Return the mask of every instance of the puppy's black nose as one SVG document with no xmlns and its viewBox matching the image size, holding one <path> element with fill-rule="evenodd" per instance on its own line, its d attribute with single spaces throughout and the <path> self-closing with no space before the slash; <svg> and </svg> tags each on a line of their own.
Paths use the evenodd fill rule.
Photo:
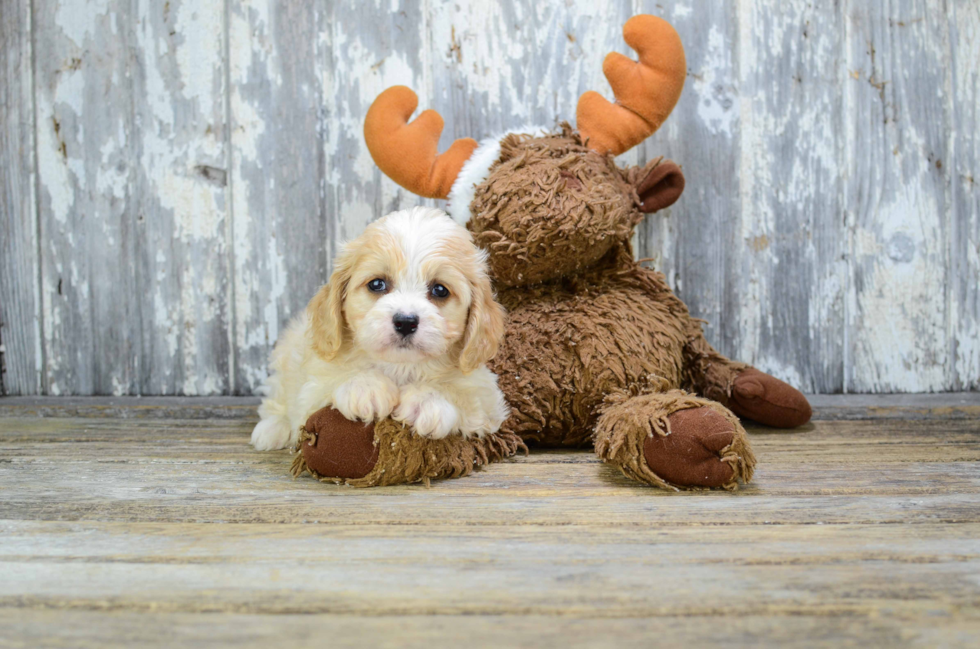
<svg viewBox="0 0 980 649">
<path fill-rule="evenodd" d="M 398 313 L 393 316 L 393 326 L 397 333 L 404 337 L 406 337 L 414 333 L 417 329 L 419 322 L 419 317 L 415 314 L 410 315 Z"/>
</svg>

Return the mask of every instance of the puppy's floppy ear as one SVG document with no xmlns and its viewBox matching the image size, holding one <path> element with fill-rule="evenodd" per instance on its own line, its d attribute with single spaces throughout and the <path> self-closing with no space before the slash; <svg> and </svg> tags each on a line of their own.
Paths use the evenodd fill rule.
<svg viewBox="0 0 980 649">
<path fill-rule="evenodd" d="M 334 270 L 327 284 L 322 287 L 307 306 L 311 324 L 310 328 L 313 350 L 325 361 L 330 362 L 341 349 L 346 329 L 346 324 L 343 312 L 343 303 L 353 266 L 353 256 L 349 248 L 345 248 L 335 263 Z"/>
<path fill-rule="evenodd" d="M 473 295 L 463 342 L 463 347 L 459 357 L 460 367 L 464 374 L 472 371 L 485 363 L 495 355 L 504 336 L 504 308 L 495 301 L 489 278 L 481 268 L 472 284 Z"/>
</svg>

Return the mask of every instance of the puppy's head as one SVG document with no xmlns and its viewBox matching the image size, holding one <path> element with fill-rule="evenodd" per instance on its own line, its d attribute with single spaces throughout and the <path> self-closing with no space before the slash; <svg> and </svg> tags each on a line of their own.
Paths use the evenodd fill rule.
<svg viewBox="0 0 980 649">
<path fill-rule="evenodd" d="M 353 347 L 382 362 L 409 363 L 444 357 L 458 363 L 463 372 L 470 372 L 494 356 L 504 333 L 503 309 L 495 302 L 486 269 L 486 254 L 475 247 L 468 231 L 439 210 L 419 207 L 390 214 L 369 226 L 361 236 L 345 245 L 329 281 L 309 304 L 313 348 L 325 360 L 330 361 L 345 347 Z"/>
</svg>

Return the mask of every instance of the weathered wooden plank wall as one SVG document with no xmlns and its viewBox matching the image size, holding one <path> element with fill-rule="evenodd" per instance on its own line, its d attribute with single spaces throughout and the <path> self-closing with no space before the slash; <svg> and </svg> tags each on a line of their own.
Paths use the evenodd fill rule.
<svg viewBox="0 0 980 649">
<path fill-rule="evenodd" d="M 42 353 L 41 335 L 36 201 L 35 194 L 34 123 L 32 66 L 31 15 L 29 2 L 24 0 L 17 2 L 0 2 L 0 350 L 0 378 L 6 391 L 17 394 L 37 394 L 41 388 Z"/>
<path fill-rule="evenodd" d="M 638 256 L 651 257 L 696 314 L 708 320 L 708 337 L 727 354 L 757 365 L 812 392 L 980 389 L 980 5 L 974 0 L 843 0 L 835 3 L 771 0 L 657 2 L 641 0 L 551 3 L 411 0 L 372 2 L 241 0 L 207 3 L 175 0 L 2 0 L 0 6 L 0 334 L 4 360 L 3 391 L 13 394 L 249 394 L 262 382 L 268 350 L 282 328 L 326 279 L 337 243 L 387 211 L 421 202 L 377 172 L 361 140 L 362 119 L 375 94 L 393 83 L 409 85 L 446 119 L 443 146 L 460 136 L 482 137 L 520 126 L 573 118 L 577 96 L 590 87 L 608 92 L 600 64 L 606 51 L 630 52 L 619 30 L 635 12 L 662 15 L 676 26 L 688 49 L 689 80 L 679 107 L 661 132 L 621 158 L 628 165 L 665 153 L 686 167 L 688 192 L 667 214 L 650 217 L 637 235 Z"/>
<path fill-rule="evenodd" d="M 952 389 L 977 389 L 980 379 L 980 250 L 980 119 L 980 4 L 966 0 L 956 0 L 948 14 L 951 81 L 952 125 L 948 137 L 951 150 L 948 154 L 952 169 L 947 171 L 952 196 L 950 201 L 948 286 L 949 308 L 948 312 L 949 334 L 947 355 Z"/>
</svg>

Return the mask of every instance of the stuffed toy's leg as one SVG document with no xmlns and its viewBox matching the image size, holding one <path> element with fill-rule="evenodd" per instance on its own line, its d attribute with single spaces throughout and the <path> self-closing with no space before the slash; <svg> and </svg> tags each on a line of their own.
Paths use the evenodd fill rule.
<svg viewBox="0 0 980 649">
<path fill-rule="evenodd" d="M 422 438 L 407 427 L 389 418 L 371 425 L 349 420 L 329 406 L 312 414 L 301 432 L 299 447 L 291 470 L 295 478 L 306 471 L 320 480 L 346 484 L 358 487 L 381 486 L 420 482 L 436 479 L 467 475 L 475 468 L 513 455 L 519 450 L 528 450 L 518 436 L 504 432 L 479 438 L 465 439 L 458 434 L 437 440 Z"/>
<path fill-rule="evenodd" d="M 720 487 L 730 490 L 737 489 L 739 481 L 747 482 L 751 479 L 756 461 L 738 418 L 719 403 L 695 396 L 681 390 L 673 390 L 668 392 L 633 395 L 623 393 L 610 396 L 595 427 L 595 451 L 603 461 L 616 465 L 629 477 L 666 489 Z"/>
<path fill-rule="evenodd" d="M 725 405 L 738 416 L 769 426 L 780 428 L 792 428 L 806 424 L 810 419 L 812 412 L 810 405 L 802 393 L 784 382 L 743 363 L 730 360 L 717 352 L 704 338 L 698 325 L 698 331 L 685 347 L 684 352 L 689 381 L 685 387 L 696 393 Z"/>
</svg>

